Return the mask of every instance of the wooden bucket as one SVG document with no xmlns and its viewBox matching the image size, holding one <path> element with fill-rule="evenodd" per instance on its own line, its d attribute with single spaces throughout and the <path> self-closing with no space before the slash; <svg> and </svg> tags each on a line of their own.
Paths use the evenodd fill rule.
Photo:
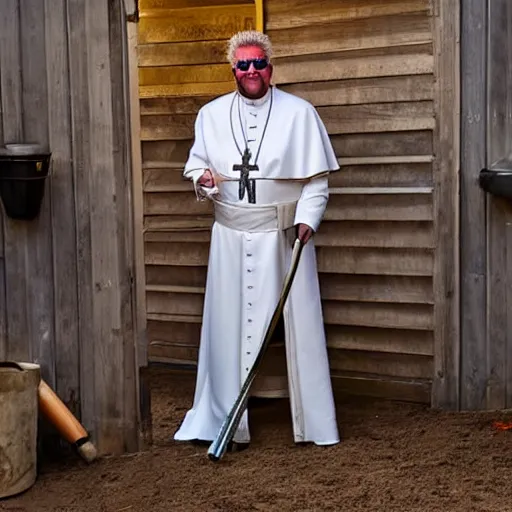
<svg viewBox="0 0 512 512">
<path fill-rule="evenodd" d="M 5 362 L 0 362 L 0 498 L 11 496 L 25 491 L 35 483 L 37 472 L 37 435 L 38 413 L 38 387 L 40 380 L 40 368 L 37 364 Z"/>
</svg>

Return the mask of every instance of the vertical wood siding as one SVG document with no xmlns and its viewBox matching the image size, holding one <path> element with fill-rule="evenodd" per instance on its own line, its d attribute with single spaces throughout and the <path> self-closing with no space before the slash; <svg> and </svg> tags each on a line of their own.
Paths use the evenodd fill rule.
<svg viewBox="0 0 512 512">
<path fill-rule="evenodd" d="M 507 0 L 489 0 L 485 1 L 463 0 L 462 63 L 464 71 L 462 78 L 463 99 L 462 106 L 461 202 L 461 310 L 461 385 L 460 408 L 473 410 L 510 408 L 512 404 L 512 325 L 510 311 L 512 303 L 512 240 L 510 228 L 512 221 L 512 208 L 509 200 L 487 194 L 479 187 L 478 176 L 482 168 L 512 169 L 512 7 Z"/>
<path fill-rule="evenodd" d="M 5 0 L 0 11 L 0 144 L 12 142 L 36 142 L 48 145 L 52 155 L 51 175 L 47 182 L 41 214 L 35 221 L 13 221 L 1 213 L 0 264 L 0 359 L 37 362 L 42 366 L 42 375 L 92 434 L 101 453 L 118 453 L 138 449 L 138 438 L 136 393 L 137 375 L 134 358 L 133 325 L 129 219 L 131 214 L 129 199 L 130 170 L 126 163 L 127 141 L 125 126 L 123 44 L 124 9 L 121 2 L 94 0 Z"/>
<path fill-rule="evenodd" d="M 434 49 L 435 12 L 431 0 L 364 0 L 309 2 L 298 0 L 265 0 L 265 30 L 272 39 L 275 53 L 274 84 L 315 104 L 330 134 L 342 171 L 331 177 L 329 206 L 316 239 L 321 288 L 333 379 L 346 391 L 429 403 L 434 372 L 434 273 L 436 266 L 436 211 L 433 204 L 435 147 L 440 128 L 436 123 L 436 68 Z M 250 14 L 248 2 L 189 2 L 173 0 L 142 0 L 139 50 L 141 109 L 141 131 L 144 175 L 145 255 L 149 349 L 150 359 L 193 364 L 197 358 L 210 228 L 212 220 L 210 204 L 196 202 L 191 186 L 180 177 L 193 136 L 193 125 L 197 111 L 208 99 L 233 89 L 229 68 L 224 61 L 225 38 L 247 25 Z M 217 21 L 214 32 L 203 27 L 205 19 Z"/>
</svg>

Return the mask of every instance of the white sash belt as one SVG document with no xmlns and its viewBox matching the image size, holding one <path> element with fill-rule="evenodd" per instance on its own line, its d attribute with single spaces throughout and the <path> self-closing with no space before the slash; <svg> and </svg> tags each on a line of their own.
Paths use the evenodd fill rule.
<svg viewBox="0 0 512 512">
<path fill-rule="evenodd" d="M 225 203 L 214 200 L 215 216 L 215 221 L 231 229 L 246 232 L 265 232 L 286 230 L 294 225 L 295 212 L 297 203 L 296 201 L 288 203 L 260 206 L 243 204 L 237 205 Z"/>
</svg>

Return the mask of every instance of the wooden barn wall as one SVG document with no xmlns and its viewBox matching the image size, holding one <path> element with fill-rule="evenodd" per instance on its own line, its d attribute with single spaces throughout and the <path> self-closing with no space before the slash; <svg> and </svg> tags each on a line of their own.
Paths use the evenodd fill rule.
<svg viewBox="0 0 512 512">
<path fill-rule="evenodd" d="M 508 0 L 463 0 L 462 5 L 462 93 L 462 135 L 461 184 L 461 321 L 461 371 L 460 408 L 465 409 L 499 409 L 512 407 L 512 327 L 510 311 L 512 304 L 512 207 L 509 200 L 487 194 L 479 187 L 478 176 L 482 168 L 512 169 L 512 6 Z"/>
<path fill-rule="evenodd" d="M 436 143 L 442 131 L 436 123 L 436 109 L 447 108 L 450 94 L 436 94 L 436 73 L 449 72 L 450 59 L 441 68 L 434 53 L 442 53 L 443 44 L 435 44 L 454 27 L 438 25 L 447 8 L 436 9 L 431 0 L 365 0 L 306 2 L 299 0 L 265 0 L 264 5 L 265 32 L 272 38 L 275 54 L 274 84 L 313 103 L 326 125 L 343 170 L 330 178 L 330 202 L 316 240 L 321 287 L 332 374 L 335 384 L 349 392 L 429 403 L 434 372 L 435 336 L 445 336 L 446 297 L 450 294 L 442 260 L 436 262 L 436 248 L 450 252 L 450 228 L 436 230 L 434 209 L 453 194 L 450 182 L 444 187 L 450 163 L 436 167 L 435 146 L 442 157 L 453 150 L 449 136 L 454 123 L 448 120 L 443 147 Z M 226 38 L 246 26 L 253 7 L 244 1 L 141 0 L 139 47 L 142 152 L 144 173 L 144 226 L 149 352 L 150 360 L 194 364 L 197 356 L 211 221 L 210 204 L 196 202 L 191 186 L 180 177 L 193 136 L 193 123 L 199 107 L 214 96 L 233 89 L 232 77 L 223 55 Z M 444 186 L 434 205 L 435 180 Z M 451 362 L 451 353 L 438 355 L 443 365 Z M 436 333 L 435 314 L 442 324 Z M 434 278 L 440 284 L 437 293 L 434 288 Z"/>
<path fill-rule="evenodd" d="M 136 450 L 139 446 L 137 386 L 133 320 L 130 183 L 130 173 L 128 164 L 124 48 L 124 8 L 120 1 L 82 0 L 2 0 L 0 14 L 0 144 L 12 142 L 36 142 L 47 145 L 52 153 L 51 175 L 47 180 L 41 213 L 35 221 L 15 221 L 1 213 L 0 272 L 0 360 L 31 361 L 41 364 L 42 375 L 91 433 L 100 453 L 117 453 Z"/>
</svg>

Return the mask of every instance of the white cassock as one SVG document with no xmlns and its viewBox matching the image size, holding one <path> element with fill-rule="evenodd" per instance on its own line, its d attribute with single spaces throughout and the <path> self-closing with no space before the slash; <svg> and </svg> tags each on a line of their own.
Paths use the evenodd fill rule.
<svg viewBox="0 0 512 512">
<path fill-rule="evenodd" d="M 176 440 L 213 440 L 239 392 L 255 358 L 279 298 L 285 274 L 290 262 L 296 224 L 305 223 L 317 231 L 328 200 L 327 173 L 339 167 L 326 130 L 313 106 L 302 99 L 272 87 L 260 100 L 250 100 L 234 92 L 213 100 L 200 110 L 195 127 L 195 139 L 183 174 L 194 181 L 198 194 L 208 192 L 196 183 L 206 167 L 232 180 L 240 177 L 240 171 L 233 170 L 233 165 L 240 165 L 247 140 L 252 156 L 250 163 L 254 165 L 256 154 L 259 170 L 250 171 L 250 178 L 256 178 L 256 204 L 249 204 L 246 191 L 243 200 L 239 199 L 238 180 L 218 182 L 218 194 L 208 196 L 214 201 L 215 221 L 212 230 L 196 386 L 193 405 L 175 435 Z M 289 391 L 295 442 L 313 442 L 320 445 L 336 444 L 339 440 L 326 346 L 314 244 L 312 239 L 305 246 L 283 314 Z M 249 442 L 250 436 L 246 410 L 233 440 L 237 442 Z"/>
</svg>

